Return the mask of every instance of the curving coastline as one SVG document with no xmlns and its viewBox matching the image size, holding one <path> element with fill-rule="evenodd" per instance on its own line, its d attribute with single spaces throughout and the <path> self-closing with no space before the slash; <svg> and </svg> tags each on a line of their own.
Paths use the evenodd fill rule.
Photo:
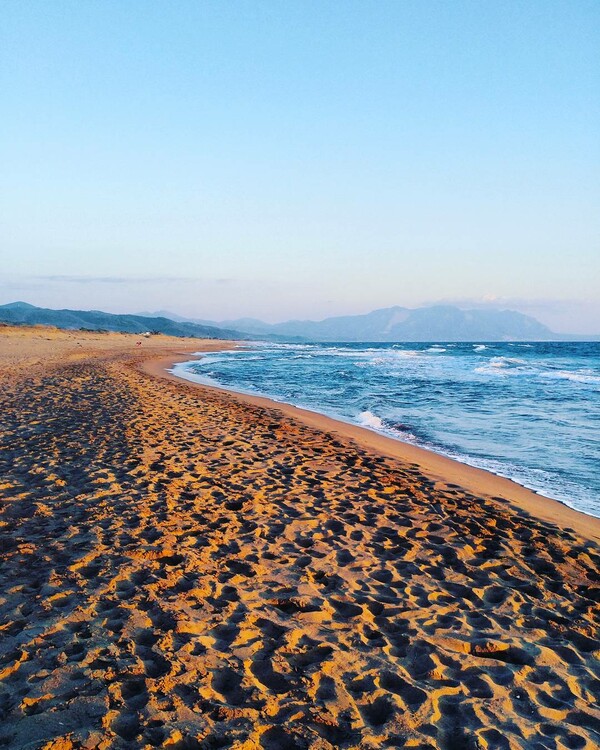
<svg viewBox="0 0 600 750">
<path fill-rule="evenodd" d="M 349 438 L 359 444 L 406 463 L 413 464 L 433 479 L 456 484 L 466 490 L 502 502 L 508 502 L 540 518 L 564 527 L 570 527 L 591 540 L 600 543 L 600 518 L 579 511 L 557 500 L 539 494 L 511 480 L 455 460 L 421 447 L 377 433 L 372 430 L 286 403 L 197 381 L 171 371 L 174 366 L 190 359 L 170 356 L 152 361 L 146 361 L 142 366 L 145 371 L 156 376 L 188 382 L 195 386 L 230 393 L 245 403 L 271 408 L 278 408 L 288 417 L 297 419 L 310 426 Z"/>
<path fill-rule="evenodd" d="M 185 377 L 254 395 L 261 395 L 379 432 L 511 480 L 543 496 L 552 498 L 586 514 L 600 518 L 600 479 L 596 466 L 600 448 L 595 427 L 600 416 L 600 393 L 598 389 L 600 348 L 595 344 L 502 343 L 478 345 L 460 343 L 437 347 L 426 344 L 274 344 L 258 343 L 239 347 L 236 352 L 220 353 L 176 366 Z"/>
</svg>

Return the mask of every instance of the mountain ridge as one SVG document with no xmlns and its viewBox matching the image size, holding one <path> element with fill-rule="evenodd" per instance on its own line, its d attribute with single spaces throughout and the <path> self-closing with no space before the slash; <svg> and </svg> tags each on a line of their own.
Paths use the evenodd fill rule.
<svg viewBox="0 0 600 750">
<path fill-rule="evenodd" d="M 234 339 L 246 340 L 256 338 L 279 341 L 362 342 L 537 341 L 599 341 L 600 336 L 588 336 L 555 333 L 534 318 L 512 310 L 465 310 L 449 305 L 438 305 L 413 309 L 397 306 L 375 310 L 363 315 L 335 316 L 318 321 L 304 320 L 293 320 L 272 324 L 252 318 L 218 321 L 185 318 L 165 310 L 159 313 L 116 314 L 95 310 L 80 310 L 40 308 L 25 302 L 14 302 L 0 306 L 0 322 L 18 324 L 33 324 L 52 325 L 60 328 L 120 331 L 134 333 L 142 333 L 148 330 L 183 337 Z"/>
<path fill-rule="evenodd" d="M 466 310 L 450 305 L 434 305 L 427 307 L 411 309 L 399 306 L 378 309 L 362 315 L 332 316 L 319 321 L 307 320 L 293 320 L 272 324 L 253 318 L 244 318 L 213 321 L 202 319 L 186 319 L 200 324 L 222 326 L 243 331 L 252 336 L 276 336 L 316 341 L 347 342 L 367 341 L 378 342 L 412 341 L 416 342 L 473 341 L 600 341 L 600 336 L 555 333 L 531 316 L 511 310 L 490 310 L 474 309 Z M 169 315 L 168 311 L 162 311 L 165 315 Z"/>
</svg>

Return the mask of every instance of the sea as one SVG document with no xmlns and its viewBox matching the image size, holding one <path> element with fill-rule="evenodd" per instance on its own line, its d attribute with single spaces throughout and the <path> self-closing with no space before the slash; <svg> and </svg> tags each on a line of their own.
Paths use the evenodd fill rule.
<svg viewBox="0 0 600 750">
<path fill-rule="evenodd" d="M 176 365 L 174 371 L 178 376 L 240 392 L 261 395 L 353 423 L 513 480 L 545 496 L 553 498 L 583 512 L 600 517 L 600 343 L 563 342 L 443 343 L 322 343 L 290 344 L 255 342 L 231 350 L 205 354 L 200 359 Z"/>
</svg>

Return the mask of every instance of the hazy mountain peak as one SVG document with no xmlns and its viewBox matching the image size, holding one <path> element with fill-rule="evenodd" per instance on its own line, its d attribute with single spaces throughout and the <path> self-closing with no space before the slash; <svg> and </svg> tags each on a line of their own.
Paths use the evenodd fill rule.
<svg viewBox="0 0 600 750">
<path fill-rule="evenodd" d="M 404 341 L 470 341 L 535 340 L 560 340 L 568 337 L 556 334 L 534 318 L 515 311 L 505 310 L 482 309 L 464 310 L 451 305 L 442 304 L 414 309 L 397 306 L 377 309 L 363 315 L 329 317 L 319 321 L 303 320 L 293 320 L 270 325 L 264 322 L 246 318 L 226 322 L 230 326 L 256 336 L 276 335 L 319 341 L 371 341 L 375 342 Z"/>
<path fill-rule="evenodd" d="M 8 304 L 1 306 L 7 309 L 16 310 L 23 309 L 21 310 L 32 309 L 36 307 L 29 303 L 22 301 L 16 301 L 12 303 L 6 303 Z"/>
</svg>

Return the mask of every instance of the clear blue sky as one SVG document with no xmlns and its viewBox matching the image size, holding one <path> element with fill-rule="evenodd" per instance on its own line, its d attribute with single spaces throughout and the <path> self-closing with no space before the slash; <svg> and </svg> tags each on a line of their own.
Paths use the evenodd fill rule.
<svg viewBox="0 0 600 750">
<path fill-rule="evenodd" d="M 528 312 L 559 330 L 600 332 L 600 5 L 597 1 L 397 2 L 109 2 L 4 0 L 0 28 L 0 164 L 0 303 L 21 298 L 36 304 L 127 311 L 166 309 L 212 319 L 250 315 L 272 320 L 360 312 L 394 304 L 414 306 L 442 300 L 510 307 Z"/>
</svg>

